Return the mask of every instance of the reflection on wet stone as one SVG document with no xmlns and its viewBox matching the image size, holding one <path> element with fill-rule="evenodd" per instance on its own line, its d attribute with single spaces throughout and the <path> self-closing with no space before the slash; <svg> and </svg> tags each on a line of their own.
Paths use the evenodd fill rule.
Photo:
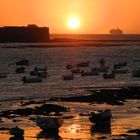
<svg viewBox="0 0 140 140">
<path fill-rule="evenodd" d="M 94 133 L 100 133 L 107 134 L 111 134 L 111 122 L 107 122 L 103 123 L 98 123 L 91 126 L 91 135 L 94 135 Z"/>
<path fill-rule="evenodd" d="M 41 131 L 38 135 L 37 133 L 37 138 L 51 138 L 56 140 L 61 139 L 61 138 L 58 133 L 53 133 L 55 132 L 48 133 L 44 131 Z"/>
<path fill-rule="evenodd" d="M 15 137 L 10 137 L 9 140 L 24 140 L 24 137 L 17 137 L 13 136 Z"/>
</svg>

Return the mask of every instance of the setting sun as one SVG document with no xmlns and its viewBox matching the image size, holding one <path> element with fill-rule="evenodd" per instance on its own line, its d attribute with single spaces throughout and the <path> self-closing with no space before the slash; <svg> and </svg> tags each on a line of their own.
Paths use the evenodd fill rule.
<svg viewBox="0 0 140 140">
<path fill-rule="evenodd" d="M 68 23 L 69 27 L 73 29 L 79 28 L 80 24 L 80 21 L 77 19 L 73 19 L 75 18 L 71 19 L 68 21 Z"/>
</svg>

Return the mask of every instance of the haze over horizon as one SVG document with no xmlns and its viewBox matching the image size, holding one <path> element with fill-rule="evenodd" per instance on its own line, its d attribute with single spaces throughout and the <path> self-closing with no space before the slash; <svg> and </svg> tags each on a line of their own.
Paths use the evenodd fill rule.
<svg viewBox="0 0 140 140">
<path fill-rule="evenodd" d="M 84 34 L 104 34 L 108 33 L 110 29 L 118 27 L 122 29 L 126 34 L 140 34 L 140 27 L 139 29 L 140 20 L 139 16 L 140 14 L 140 10 L 139 6 L 140 4 L 140 0 L 107 0 L 109 1 L 103 0 L 46 0 L 40 0 L 42 1 L 34 0 L 26 0 L 22 1 L 16 0 L 8 1 L 10 0 L 0 0 L 0 7 L 1 11 L 0 13 L 1 21 L 0 26 L 21 26 L 29 24 L 36 24 L 39 26 L 48 26 L 50 29 L 50 33 L 60 33 L 65 34 L 69 33 Z M 76 19 L 75 21 L 72 19 Z M 68 22 L 70 23 L 68 26 Z"/>
</svg>

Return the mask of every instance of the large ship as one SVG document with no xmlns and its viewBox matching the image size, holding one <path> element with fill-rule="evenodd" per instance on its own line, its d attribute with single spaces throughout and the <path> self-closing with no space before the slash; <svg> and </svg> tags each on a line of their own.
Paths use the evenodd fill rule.
<svg viewBox="0 0 140 140">
<path fill-rule="evenodd" d="M 110 34 L 115 35 L 122 35 L 123 33 L 123 31 L 117 27 L 117 29 L 112 29 L 108 32 L 110 32 Z"/>
</svg>

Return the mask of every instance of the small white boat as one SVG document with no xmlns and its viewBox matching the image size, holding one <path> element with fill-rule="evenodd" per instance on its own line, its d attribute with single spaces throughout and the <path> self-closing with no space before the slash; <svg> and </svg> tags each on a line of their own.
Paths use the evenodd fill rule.
<svg viewBox="0 0 140 140">
<path fill-rule="evenodd" d="M 52 132 L 58 132 L 59 127 L 62 125 L 63 121 L 62 119 L 50 117 L 37 117 L 37 119 L 35 121 L 38 127 L 39 126 L 43 131 Z"/>
<path fill-rule="evenodd" d="M 16 127 L 12 128 L 9 129 L 9 133 L 12 135 L 13 135 L 17 137 L 22 137 L 24 134 L 24 130 L 20 128 L 19 129 L 16 125 Z"/>
<path fill-rule="evenodd" d="M 74 75 L 73 74 L 69 74 L 67 75 L 63 75 L 63 80 L 73 80 L 74 79 Z"/>
<path fill-rule="evenodd" d="M 89 116 L 89 120 L 93 123 L 103 123 L 111 121 L 112 115 L 112 113 L 110 109 L 107 109 L 103 111 L 94 112 L 90 112 Z"/>
<path fill-rule="evenodd" d="M 26 83 L 35 83 L 42 82 L 42 78 L 40 77 L 30 77 L 28 78 L 24 76 L 22 79 L 23 82 Z"/>
</svg>

